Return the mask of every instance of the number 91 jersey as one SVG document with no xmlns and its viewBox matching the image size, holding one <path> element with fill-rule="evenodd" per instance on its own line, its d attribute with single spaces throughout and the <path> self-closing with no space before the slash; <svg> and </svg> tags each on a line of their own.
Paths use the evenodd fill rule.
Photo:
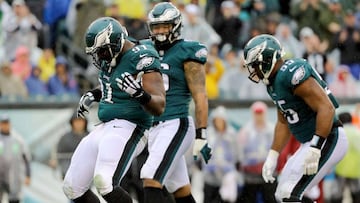
<svg viewBox="0 0 360 203">
<path fill-rule="evenodd" d="M 120 77 L 124 72 L 128 72 L 136 78 L 137 74 L 142 71 L 146 72 L 154 70 L 160 72 L 160 66 L 159 55 L 153 46 L 147 45 L 136 45 L 136 46 L 128 50 L 119 57 L 117 62 L 116 67 L 110 68 L 99 73 L 99 79 L 103 95 L 99 104 L 98 116 L 101 121 L 106 122 L 115 119 L 125 119 L 144 127 L 148 129 L 151 125 L 153 120 L 153 116 L 144 110 L 140 103 L 136 100 L 130 97 L 130 95 L 120 90 L 115 79 Z"/>
<path fill-rule="evenodd" d="M 311 65 L 305 59 L 293 59 L 285 61 L 285 62 L 278 71 L 275 77 L 267 87 L 268 93 L 273 100 L 277 107 L 283 114 L 287 120 L 289 128 L 292 134 L 302 143 L 309 141 L 315 132 L 316 114 L 301 98 L 293 94 L 293 89 L 310 77 L 312 77 L 321 85 L 336 109 L 339 106 L 335 98 L 330 91 L 325 82 Z"/>
</svg>

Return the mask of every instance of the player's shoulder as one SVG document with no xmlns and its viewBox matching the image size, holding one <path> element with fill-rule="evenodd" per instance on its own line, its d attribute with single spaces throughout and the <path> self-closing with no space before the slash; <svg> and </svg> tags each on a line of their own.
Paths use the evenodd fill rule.
<svg viewBox="0 0 360 203">
<path fill-rule="evenodd" d="M 177 46 L 182 48 L 182 49 L 195 51 L 195 52 L 199 50 L 203 50 L 202 51 L 207 53 L 207 49 L 205 45 L 197 41 L 189 40 L 185 39 L 181 39 L 177 44 Z"/>
<path fill-rule="evenodd" d="M 285 61 L 283 65 L 281 67 L 279 73 L 280 77 L 276 77 L 280 79 L 280 80 L 289 82 L 292 85 L 296 85 L 300 83 L 310 76 L 312 72 L 311 71 L 311 67 L 309 63 L 304 59 L 300 58 L 296 58 L 294 59 L 290 59 Z"/>
<path fill-rule="evenodd" d="M 175 46 L 178 50 L 180 56 L 180 54 L 188 59 L 185 60 L 190 60 L 197 61 L 201 63 L 205 63 L 207 58 L 208 52 L 208 51 L 205 45 L 197 41 L 195 41 L 182 39 L 178 41 Z"/>
<path fill-rule="evenodd" d="M 146 56 L 149 57 L 159 57 L 159 55 L 152 42 L 151 41 L 149 42 L 146 40 L 142 40 L 133 47 L 132 50 L 134 54 L 140 56 L 140 58 L 142 58 Z"/>
</svg>

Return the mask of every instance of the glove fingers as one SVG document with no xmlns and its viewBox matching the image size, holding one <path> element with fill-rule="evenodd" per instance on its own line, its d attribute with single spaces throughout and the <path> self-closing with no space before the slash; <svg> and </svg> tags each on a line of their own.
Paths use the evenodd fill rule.
<svg viewBox="0 0 360 203">
<path fill-rule="evenodd" d="M 135 89 L 139 89 L 140 87 L 137 81 L 135 81 L 135 79 L 130 75 L 128 75 L 125 79 L 127 83 L 131 88 Z"/>
</svg>

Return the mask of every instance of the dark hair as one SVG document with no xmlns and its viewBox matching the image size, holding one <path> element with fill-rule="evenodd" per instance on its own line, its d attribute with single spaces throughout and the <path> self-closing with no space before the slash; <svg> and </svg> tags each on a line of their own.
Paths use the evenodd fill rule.
<svg viewBox="0 0 360 203">
<path fill-rule="evenodd" d="M 344 124 L 353 122 L 352 121 L 352 115 L 348 112 L 343 112 L 339 114 L 339 120 Z"/>
</svg>

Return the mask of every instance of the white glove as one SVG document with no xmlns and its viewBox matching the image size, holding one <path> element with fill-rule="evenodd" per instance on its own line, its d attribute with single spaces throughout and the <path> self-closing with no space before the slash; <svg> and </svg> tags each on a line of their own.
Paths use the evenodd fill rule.
<svg viewBox="0 0 360 203">
<path fill-rule="evenodd" d="M 262 176 L 265 182 L 268 183 L 273 183 L 275 180 L 275 176 L 274 178 L 273 174 L 277 166 L 277 165 L 279 154 L 280 153 L 272 149 L 270 149 L 270 150 L 267 157 L 262 169 Z"/>
<path fill-rule="evenodd" d="M 197 160 L 197 157 L 201 154 L 205 162 L 207 164 L 212 155 L 211 153 L 211 149 L 208 145 L 206 138 L 206 129 L 204 128 L 198 128 L 200 129 L 196 129 L 196 138 L 193 147 L 193 154 L 194 160 Z"/>
<path fill-rule="evenodd" d="M 92 92 L 86 92 L 80 99 L 79 104 L 77 110 L 77 117 L 80 117 L 85 118 L 85 114 L 88 113 L 92 103 L 95 101 L 95 98 Z"/>
<path fill-rule="evenodd" d="M 132 97 L 136 97 L 135 98 L 141 95 L 144 91 L 142 88 L 141 83 L 141 78 L 144 72 L 140 72 L 135 80 L 131 73 L 125 72 L 121 75 L 121 78 L 116 78 L 117 84 L 119 88 L 123 91 L 127 93 Z"/>
<path fill-rule="evenodd" d="M 319 160 L 321 156 L 321 150 L 317 148 L 311 146 L 310 145 L 309 150 L 305 156 L 304 163 L 304 174 L 307 175 L 312 175 L 316 173 L 317 173 L 318 169 Z"/>
</svg>

